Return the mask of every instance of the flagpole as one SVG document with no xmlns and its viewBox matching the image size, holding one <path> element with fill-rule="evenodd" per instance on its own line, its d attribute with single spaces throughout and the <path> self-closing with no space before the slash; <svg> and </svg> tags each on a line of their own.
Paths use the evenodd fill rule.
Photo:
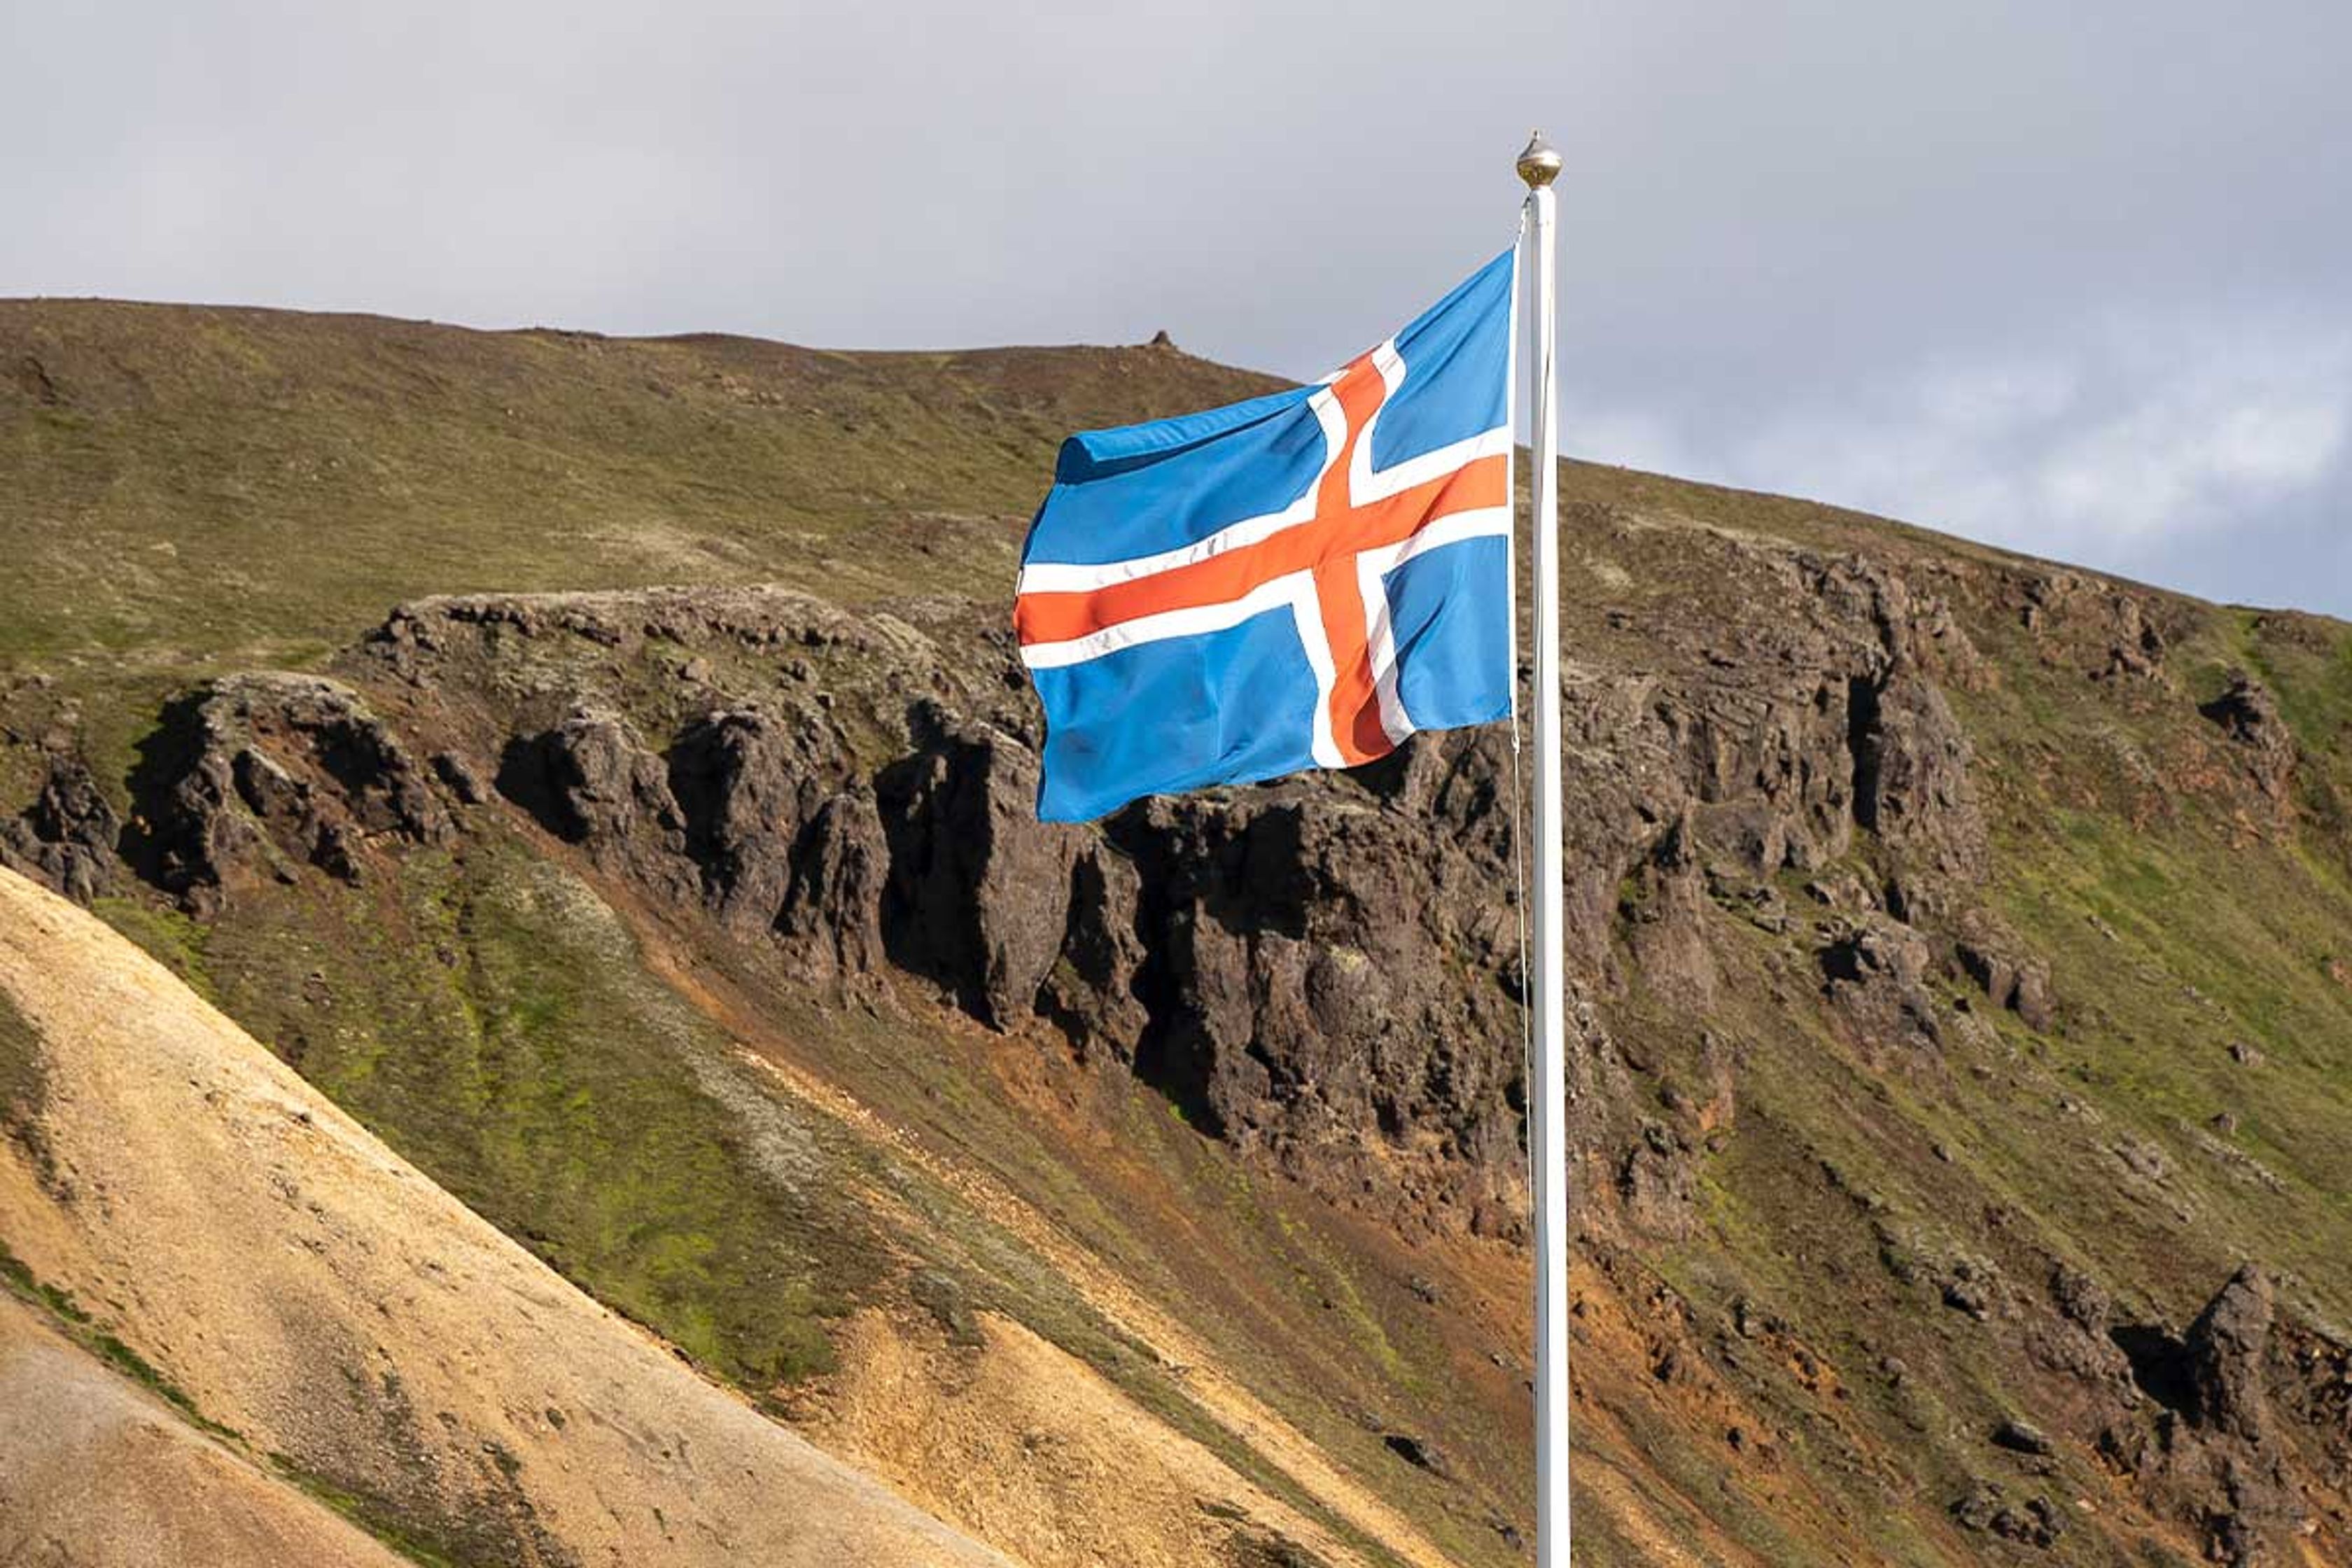
<svg viewBox="0 0 2352 1568">
<path fill-rule="evenodd" d="M 1534 1028 L 1528 1103 L 1534 1215 L 1538 1501 L 1537 1568 L 1569 1568 L 1571 1553 L 1567 1245 L 1569 1241 L 1565 1128 L 1562 794 L 1562 746 L 1560 707 L 1556 371 L 1555 180 L 1561 168 L 1561 157 L 1538 132 L 1517 160 L 1517 171 L 1529 189 L 1534 283 L 1530 364 L 1532 438 L 1533 723 L 1536 782 L 1533 820 L 1533 957 L 1530 994 Z"/>
</svg>

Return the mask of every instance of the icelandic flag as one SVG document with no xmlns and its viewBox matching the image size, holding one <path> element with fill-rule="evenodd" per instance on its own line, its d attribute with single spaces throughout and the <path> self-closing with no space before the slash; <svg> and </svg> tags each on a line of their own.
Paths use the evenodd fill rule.
<svg viewBox="0 0 2352 1568">
<path fill-rule="evenodd" d="M 1507 717 L 1512 703 L 1510 377 L 1516 252 L 1505 251 L 1390 340 L 1317 384 L 1220 409 L 1070 437 L 1025 545 L 1013 619 L 1047 718 L 1040 818 L 1087 821 L 1145 795 L 1261 780 L 1311 767 L 1350 767 L 1386 754 L 1415 731 L 1471 725 Z"/>
</svg>

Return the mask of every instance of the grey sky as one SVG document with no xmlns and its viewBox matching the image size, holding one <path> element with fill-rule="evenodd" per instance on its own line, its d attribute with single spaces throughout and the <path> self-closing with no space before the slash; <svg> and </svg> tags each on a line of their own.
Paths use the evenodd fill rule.
<svg viewBox="0 0 2352 1568">
<path fill-rule="evenodd" d="M 1513 235 L 1517 188 L 1508 163 L 1533 122 L 1563 143 L 1568 446 L 1578 454 L 1843 502 L 2224 597 L 2352 613 L 2352 14 L 2342 0 L 1892 4 L 1789 0 L 1593 4 L 968 5 L 229 5 L 196 4 L 10 5 L 0 17 L 0 187 L 9 197 L 0 294 L 94 294 L 371 310 L 493 326 L 541 322 L 631 331 L 722 329 L 848 347 L 1139 339 L 1163 326 L 1194 352 L 1304 375 L 1382 335 Z"/>
</svg>

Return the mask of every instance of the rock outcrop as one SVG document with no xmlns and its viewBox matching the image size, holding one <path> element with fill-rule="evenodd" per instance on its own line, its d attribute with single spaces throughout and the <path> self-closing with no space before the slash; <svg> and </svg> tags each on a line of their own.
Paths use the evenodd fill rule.
<svg viewBox="0 0 2352 1568">
<path fill-rule="evenodd" d="M 1426 1225 L 1514 1232 L 1523 1207 L 1512 754 L 1499 732 L 1424 737 L 1360 773 L 1141 804 L 1084 828 L 1037 823 L 1035 725 L 1009 644 L 950 605 L 856 616 L 800 595 L 745 589 L 431 600 L 398 609 L 346 669 L 433 719 L 425 768 L 348 686 L 306 677 L 241 677 L 184 707 L 142 773 L 139 855 L 152 881 L 202 909 L 247 875 L 357 877 L 372 838 L 435 843 L 494 788 L 554 837 L 671 906 L 702 910 L 741 939 L 774 942 L 811 984 L 872 992 L 911 978 L 997 1030 L 1048 1026 L 1078 1051 L 1124 1063 L 1206 1131 L 1261 1154 L 1327 1193 Z M 1727 542 L 1727 568 L 1741 592 L 1780 595 L 1789 614 L 1735 621 L 1729 649 L 1699 620 L 1658 627 L 1659 672 L 1647 682 L 1592 681 L 1568 690 L 1570 978 L 1584 996 L 1642 995 L 1696 1024 L 1717 998 L 1717 923 L 1730 898 L 1741 918 L 1796 935 L 1771 880 L 1803 871 L 1847 907 L 1818 934 L 1821 981 L 1862 1038 L 1929 1052 L 1952 1025 L 1931 983 L 1987 867 L 1969 747 L 1937 682 L 1980 683 L 1982 663 L 1944 605 L 1862 559 Z M 1705 1150 L 1696 1129 L 1606 1094 L 1579 1121 L 1595 1163 L 1614 1177 L 1580 1194 L 1653 1235 L 1683 1230 Z M 2047 1022 L 2047 967 L 1977 943 L 1958 956 L 1998 1005 Z"/>
<path fill-rule="evenodd" d="M 2126 1418 L 2110 1426 L 2100 1443 L 2107 1461 L 2135 1477 L 2155 1499 L 2203 1535 L 2210 1559 L 2247 1568 L 2273 1560 L 2273 1550 L 2297 1532 L 2304 1512 L 2286 1468 L 2286 1450 L 2272 1413 L 2270 1345 L 2276 1313 L 2273 1286 L 2262 1270 L 2248 1264 L 2226 1283 L 2179 1340 L 2156 1331 L 2128 1335 L 2135 1375 L 2159 1409 L 2150 1424 Z"/>
<path fill-rule="evenodd" d="M 904 968 L 939 981 L 971 1014 L 1001 1029 L 1011 1027 L 1035 1015 L 1042 989 L 1066 941 L 1075 859 L 1086 835 L 1034 819 L 1039 763 L 1030 748 L 992 727 L 959 719 L 928 701 L 908 715 L 917 750 L 877 777 L 877 795 L 890 847 L 890 870 L 879 915 L 888 952 Z"/>
<path fill-rule="evenodd" d="M 2298 748 L 2269 688 L 2242 669 L 2232 669 L 2224 690 L 2199 709 L 2201 715 L 2221 729 L 2236 750 L 2253 785 L 2276 811 L 2290 809 Z"/>
<path fill-rule="evenodd" d="M 83 905 L 113 889 L 116 880 L 117 851 L 121 827 L 121 817 L 80 758 L 68 752 L 49 754 L 40 792 L 30 806 L 16 818 L 0 824 L 0 865 L 41 881 Z"/>
<path fill-rule="evenodd" d="M 290 879 L 307 866 L 345 881 L 358 880 L 372 841 L 385 837 L 417 846 L 444 842 L 453 831 L 451 817 L 430 774 L 350 686 L 322 677 L 269 673 L 224 679 L 169 710 L 131 783 L 137 813 L 127 847 L 133 863 L 149 879 L 199 910 L 215 907 L 239 882 L 263 878 Z"/>
</svg>

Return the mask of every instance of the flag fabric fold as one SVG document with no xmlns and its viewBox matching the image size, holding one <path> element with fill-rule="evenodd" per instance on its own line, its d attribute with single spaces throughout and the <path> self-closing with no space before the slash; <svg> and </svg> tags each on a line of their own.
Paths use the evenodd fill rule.
<svg viewBox="0 0 2352 1568">
<path fill-rule="evenodd" d="M 1403 330 L 1320 383 L 1207 412 L 1071 437 L 1027 540 L 1014 607 L 1014 628 L 1047 719 L 1039 816 L 1046 820 L 1090 820 L 1143 795 L 1261 780 L 1307 768 L 1353 766 L 1387 754 L 1412 732 L 1491 721 L 1510 712 L 1511 347 L 1516 251 L 1498 256 Z"/>
</svg>

